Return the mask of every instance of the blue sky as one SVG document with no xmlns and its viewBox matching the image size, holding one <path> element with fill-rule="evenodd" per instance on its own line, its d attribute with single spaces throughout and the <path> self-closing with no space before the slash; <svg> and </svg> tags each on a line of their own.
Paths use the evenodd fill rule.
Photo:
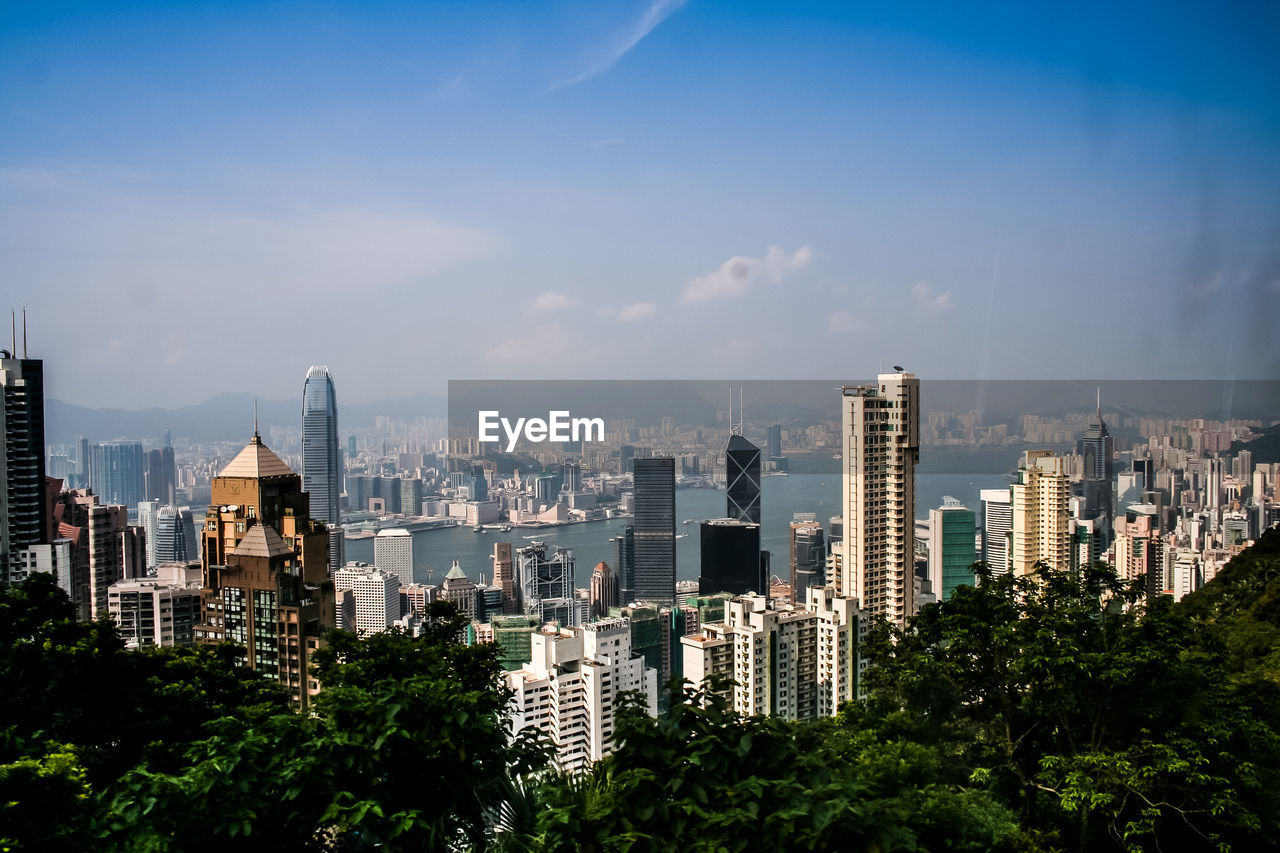
<svg viewBox="0 0 1280 853">
<path fill-rule="evenodd" d="M 663 3 L 329 3 L 5 4 L 0 23 L 0 305 L 29 308 L 33 355 L 46 357 L 49 395 L 92 406 L 182 405 L 228 390 L 297 397 L 309 363 L 328 363 L 343 398 L 358 402 L 443 387 L 446 378 L 860 377 L 895 362 L 934 378 L 1266 378 L 1280 375 L 1280 7 L 1270 4 L 1035 5 Z"/>
</svg>

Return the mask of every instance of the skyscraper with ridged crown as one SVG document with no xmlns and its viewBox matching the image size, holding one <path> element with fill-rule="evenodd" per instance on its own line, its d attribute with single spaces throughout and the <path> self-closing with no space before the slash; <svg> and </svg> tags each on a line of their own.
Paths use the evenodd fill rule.
<svg viewBox="0 0 1280 853">
<path fill-rule="evenodd" d="M 196 630 L 196 641 L 208 644 L 230 641 L 241 645 L 240 663 L 286 686 L 296 704 L 305 707 L 319 688 L 309 672 L 310 655 L 320 646 L 324 632 L 335 627 L 334 590 L 329 574 L 329 541 L 324 525 L 311 518 L 308 494 L 303 491 L 301 478 L 264 444 L 256 430 L 248 445 L 212 480 L 212 503 L 205 515 L 202 535 L 203 557 L 202 615 Z"/>
<path fill-rule="evenodd" d="M 325 523 L 330 528 L 330 565 L 341 566 L 345 561 L 340 519 L 340 499 L 343 486 L 343 466 L 338 434 L 336 396 L 333 380 L 325 365 L 314 365 L 309 368 L 304 385 L 302 424 L 302 487 L 310 496 L 313 518 Z"/>
</svg>

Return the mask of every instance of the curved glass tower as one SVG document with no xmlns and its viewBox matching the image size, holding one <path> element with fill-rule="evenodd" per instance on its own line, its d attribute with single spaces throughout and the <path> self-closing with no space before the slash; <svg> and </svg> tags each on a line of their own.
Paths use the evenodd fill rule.
<svg viewBox="0 0 1280 853">
<path fill-rule="evenodd" d="M 342 462 L 338 436 L 336 398 L 333 382 L 327 367 L 318 365 L 309 368 L 304 387 L 302 430 L 302 489 L 310 494 L 310 517 L 323 521 L 333 529 L 339 524 L 339 504 L 342 487 Z"/>
</svg>

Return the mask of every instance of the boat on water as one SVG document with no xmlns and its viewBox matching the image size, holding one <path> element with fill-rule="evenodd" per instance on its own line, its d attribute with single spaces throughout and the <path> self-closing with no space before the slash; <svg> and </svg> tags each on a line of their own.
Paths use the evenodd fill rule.
<svg viewBox="0 0 1280 853">
<path fill-rule="evenodd" d="M 483 525 L 477 524 L 472 527 L 473 532 L 478 533 L 484 533 L 485 531 Z"/>
</svg>

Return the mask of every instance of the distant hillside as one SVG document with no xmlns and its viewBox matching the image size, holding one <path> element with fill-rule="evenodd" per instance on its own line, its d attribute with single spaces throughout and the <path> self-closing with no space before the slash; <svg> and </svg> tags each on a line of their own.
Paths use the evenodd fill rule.
<svg viewBox="0 0 1280 853">
<path fill-rule="evenodd" d="M 217 441 L 243 437 L 252 431 L 254 412 L 254 396 L 244 393 L 223 393 L 198 404 L 174 409 L 156 408 L 136 410 L 87 408 L 52 399 L 46 399 L 46 441 L 53 444 L 74 442 L 82 435 L 96 441 L 118 438 L 155 439 L 170 428 L 174 437 L 197 441 Z M 349 406 L 339 405 L 339 431 L 372 426 L 377 416 L 405 419 L 445 416 L 447 407 L 444 398 L 428 395 L 419 395 Z M 257 400 L 259 425 L 264 431 L 272 427 L 299 426 L 301 417 L 300 397 L 294 400 Z"/>
<path fill-rule="evenodd" d="M 1252 455 L 1252 460 L 1255 464 L 1280 462 L 1280 425 L 1261 429 L 1260 436 L 1249 441 L 1235 441 L 1228 452 L 1229 456 L 1235 456 L 1241 450 L 1248 450 Z"/>
</svg>

